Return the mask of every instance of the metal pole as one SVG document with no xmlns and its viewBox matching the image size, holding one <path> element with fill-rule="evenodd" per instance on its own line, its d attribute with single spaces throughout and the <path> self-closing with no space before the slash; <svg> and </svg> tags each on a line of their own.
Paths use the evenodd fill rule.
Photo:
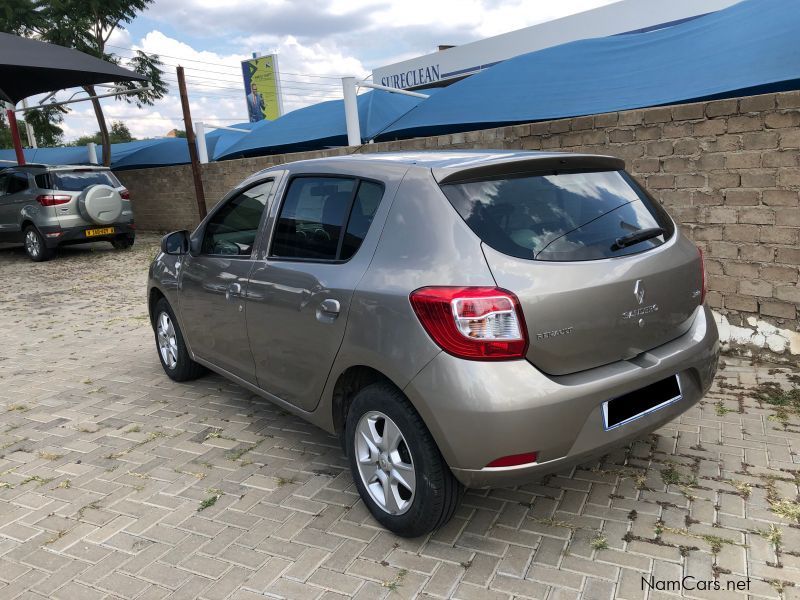
<svg viewBox="0 0 800 600">
<path fill-rule="evenodd" d="M 195 123 L 195 132 L 197 139 L 197 147 L 200 164 L 207 164 L 209 161 L 204 126 L 204 124 L 201 120 Z"/>
<path fill-rule="evenodd" d="M 96 148 L 96 142 L 88 142 L 87 147 L 88 159 L 90 164 L 99 164 L 97 157 Z"/>
<path fill-rule="evenodd" d="M 6 114 L 13 143 L 16 155 L 17 163 L 20 165 L 25 165 L 26 163 L 15 114 L 12 106 L 6 110 Z"/>
<path fill-rule="evenodd" d="M 207 213 L 200 166 L 191 116 L 183 66 L 178 66 L 176 70 L 180 94 L 185 130 L 193 176 L 197 204 L 198 212 L 200 219 L 204 219 Z"/>
<path fill-rule="evenodd" d="M 363 87 L 380 90 L 403 95 L 425 99 L 429 98 L 429 95 L 427 94 L 385 86 L 369 82 L 363 81 L 358 84 L 359 87 Z"/>
<path fill-rule="evenodd" d="M 34 149 L 38 148 L 32 125 L 28 121 L 28 119 L 25 120 L 25 125 L 29 146 Z M 22 102 L 23 108 L 28 108 L 27 100 L 23 98 Z"/>
<path fill-rule="evenodd" d="M 344 105 L 348 140 L 348 146 L 357 146 L 361 144 L 359 116 L 358 113 L 356 89 L 356 79 L 353 77 L 344 77 L 342 80 Z"/>
</svg>

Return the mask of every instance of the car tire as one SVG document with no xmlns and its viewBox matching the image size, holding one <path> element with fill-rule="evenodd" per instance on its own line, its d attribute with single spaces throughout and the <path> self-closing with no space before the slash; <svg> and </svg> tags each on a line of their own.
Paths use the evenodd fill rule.
<svg viewBox="0 0 800 600">
<path fill-rule="evenodd" d="M 126 250 L 131 248 L 134 244 L 135 237 L 130 236 L 116 238 L 111 240 L 111 243 L 114 249 L 121 250 Z"/>
<path fill-rule="evenodd" d="M 157 352 L 164 371 L 172 380 L 180 382 L 196 379 L 205 372 L 205 368 L 191 359 L 181 331 L 174 314 L 166 299 L 160 298 L 154 308 L 154 317 L 153 326 Z"/>
<path fill-rule="evenodd" d="M 363 501 L 375 519 L 385 528 L 402 537 L 417 537 L 431 532 L 448 522 L 454 513 L 462 496 L 463 488 L 453 475 L 423 421 L 402 392 L 389 383 L 378 382 L 361 389 L 354 397 L 347 414 L 346 425 L 346 449 L 353 478 Z"/>
<path fill-rule="evenodd" d="M 48 248 L 44 238 L 38 230 L 33 225 L 29 225 L 25 228 L 24 235 L 24 245 L 26 253 L 30 259 L 36 262 L 43 262 L 51 259 L 55 253 L 54 249 Z"/>
</svg>

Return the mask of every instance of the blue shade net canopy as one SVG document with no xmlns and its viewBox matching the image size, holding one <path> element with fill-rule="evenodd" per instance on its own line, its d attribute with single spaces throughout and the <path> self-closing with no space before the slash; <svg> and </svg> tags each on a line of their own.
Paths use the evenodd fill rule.
<svg viewBox="0 0 800 600">
<path fill-rule="evenodd" d="M 752 95 L 800 88 L 800 6 L 797 0 L 747 0 L 726 9 L 658 30 L 577 41 L 515 57 L 443 89 L 389 127 L 377 140 L 396 139 L 478 129 L 506 124 L 547 120 L 711 99 Z"/>
<path fill-rule="evenodd" d="M 347 146 L 345 112 L 342 100 L 333 100 L 313 105 L 290 112 L 272 122 L 265 122 L 222 152 L 215 154 L 215 159 L 227 159 L 276 153 L 318 149 L 333 146 Z M 421 103 L 429 100 L 377 90 L 358 95 L 357 100 L 362 141 L 372 139 L 396 120 Z M 439 90 L 426 90 L 425 94 L 432 93 Z"/>
</svg>

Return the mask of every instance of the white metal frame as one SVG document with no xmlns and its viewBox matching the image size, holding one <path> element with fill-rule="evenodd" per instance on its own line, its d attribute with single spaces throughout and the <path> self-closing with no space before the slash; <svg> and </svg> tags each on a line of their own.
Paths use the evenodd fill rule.
<svg viewBox="0 0 800 600">
<path fill-rule="evenodd" d="M 213 129 L 221 129 L 234 132 L 249 133 L 251 130 L 244 129 L 221 125 L 208 124 L 198 120 L 195 124 L 195 132 L 196 144 L 198 152 L 198 159 L 201 164 L 205 164 L 209 162 L 208 152 L 205 135 L 205 131 L 206 127 Z"/>
<path fill-rule="evenodd" d="M 357 81 L 355 77 L 343 77 L 342 81 L 344 105 L 348 143 L 349 146 L 358 146 L 362 144 L 360 132 L 360 126 L 357 103 L 357 92 L 359 88 L 364 87 L 425 99 L 430 96 L 426 94 L 394 88 L 373 83 L 366 81 Z"/>
</svg>

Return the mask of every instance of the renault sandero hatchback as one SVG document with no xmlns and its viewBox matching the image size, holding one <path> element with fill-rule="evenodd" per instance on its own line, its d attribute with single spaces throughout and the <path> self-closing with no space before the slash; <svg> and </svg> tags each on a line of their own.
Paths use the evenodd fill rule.
<svg viewBox="0 0 800 600">
<path fill-rule="evenodd" d="M 149 306 L 158 354 L 167 376 L 182 382 L 210 369 L 340 437 L 355 485 L 375 519 L 400 536 L 418 536 L 441 526 L 453 515 L 464 487 L 515 486 L 590 459 L 647 434 L 692 407 L 711 386 L 718 360 L 718 334 L 706 305 L 702 252 L 682 234 L 662 207 L 611 157 L 576 154 L 480 151 L 351 156 L 290 163 L 259 172 L 230 192 L 194 231 L 168 234 L 149 272 Z"/>
</svg>

